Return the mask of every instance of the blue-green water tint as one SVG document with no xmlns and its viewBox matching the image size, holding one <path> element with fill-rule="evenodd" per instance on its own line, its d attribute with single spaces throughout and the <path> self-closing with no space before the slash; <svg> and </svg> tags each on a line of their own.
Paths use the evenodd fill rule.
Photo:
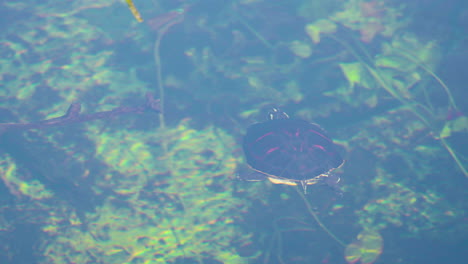
<svg viewBox="0 0 468 264">
<path fill-rule="evenodd" d="M 323 230 L 314 219 L 313 214 L 344 244 L 361 246 L 355 238 L 363 229 L 378 232 L 383 238 L 383 252 L 375 263 L 426 263 L 457 262 L 467 257 L 461 245 L 466 244 L 466 190 L 468 111 L 466 86 L 467 78 L 468 4 L 461 0 L 441 4 L 437 1 L 284 1 L 248 0 L 226 1 L 133 1 L 145 22 L 138 24 L 126 6 L 118 1 L 37 1 L 7 2 L 0 4 L 0 123 L 25 123 L 61 116 L 72 102 L 83 103 L 83 113 L 106 111 L 115 107 L 140 105 L 147 91 L 159 98 L 158 83 L 163 85 L 165 105 L 165 130 L 155 114 L 132 114 L 105 120 L 27 131 L 10 131 L 0 135 L 0 263 L 213 263 L 345 263 L 345 249 Z M 343 198 L 324 186 L 312 186 L 304 201 L 292 186 L 237 181 L 234 174 L 246 172 L 240 146 L 243 133 L 250 124 L 261 121 L 271 106 L 280 106 L 292 116 L 321 124 L 338 144 L 347 161 L 339 173 L 342 180 Z M 156 38 L 164 26 L 174 22 L 162 35 L 159 48 L 161 79 L 157 79 L 154 52 Z"/>
</svg>

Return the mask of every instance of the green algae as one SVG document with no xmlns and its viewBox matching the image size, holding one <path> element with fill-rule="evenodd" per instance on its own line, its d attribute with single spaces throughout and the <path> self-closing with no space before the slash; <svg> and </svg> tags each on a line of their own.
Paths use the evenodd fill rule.
<svg viewBox="0 0 468 264">
<path fill-rule="evenodd" d="M 50 198 L 53 196 L 53 193 L 44 186 L 39 180 L 35 179 L 27 179 L 18 172 L 17 166 L 15 162 L 7 155 L 3 154 L 0 158 L 0 174 L 4 184 L 8 187 L 9 192 L 19 197 L 28 197 L 32 199 L 39 200 Z"/>
<path fill-rule="evenodd" d="M 100 258 L 103 263 L 132 263 L 137 260 L 150 263 L 166 263 L 182 257 L 191 258 L 200 263 L 202 258 L 210 258 L 226 263 L 245 263 L 246 259 L 239 256 L 231 246 L 233 240 L 245 243 L 249 241 L 251 235 L 242 233 L 236 224 L 237 216 L 234 212 L 245 210 L 247 204 L 242 200 L 233 196 L 233 186 L 232 175 L 234 175 L 238 158 L 230 154 L 235 146 L 233 138 L 218 128 L 208 127 L 202 130 L 192 129 L 188 121 L 183 121 L 177 127 L 151 134 L 147 133 L 124 131 L 106 133 L 98 136 L 93 133 L 88 134 L 96 143 L 96 156 L 119 173 L 111 172 L 97 186 L 106 187 L 110 186 L 122 202 L 118 202 L 117 197 L 110 197 L 93 213 L 88 214 L 89 232 L 82 232 L 78 227 L 71 227 L 54 242 L 49 244 L 46 250 L 49 259 L 59 262 L 91 261 L 92 257 Z M 154 154 L 162 148 L 155 146 L 150 142 L 160 141 L 165 136 L 169 146 L 167 155 Z M 66 257 L 58 252 L 66 250 Z M 62 248 L 65 243 L 68 248 Z"/>
<path fill-rule="evenodd" d="M 273 104 L 294 108 L 298 115 L 312 121 L 318 118 L 330 118 L 329 129 L 348 152 L 351 160 L 344 168 L 344 188 L 349 198 L 332 207 L 336 215 L 351 209 L 352 213 L 342 217 L 355 220 L 346 222 L 346 229 L 354 235 L 363 229 L 381 232 L 395 227 L 408 231 L 407 236 L 420 237 L 431 229 L 439 240 L 447 235 L 440 228 L 463 218 L 463 201 L 444 200 L 448 193 L 444 186 L 456 187 L 452 180 L 466 173 L 466 156 L 448 143 L 457 134 L 466 132 L 466 117 L 460 116 L 446 121 L 446 110 L 457 112 L 457 100 L 436 74 L 442 52 L 436 40 L 424 40 L 407 27 L 407 16 L 401 17 L 404 6 L 391 6 L 389 2 L 352 0 L 341 3 L 300 3 L 305 10 L 296 9 L 306 20 L 292 25 L 300 34 L 290 35 L 278 24 L 274 30 L 267 28 L 271 21 L 262 26 L 250 24 L 264 19 L 261 6 L 268 7 L 268 1 L 243 1 L 253 11 L 249 13 L 236 5 L 223 7 L 221 20 L 205 14 L 190 13 L 189 20 L 177 33 L 187 40 L 186 46 L 177 50 L 163 49 L 162 65 L 169 71 L 161 78 L 166 87 L 167 103 L 177 112 L 166 129 L 140 128 L 137 121 L 122 119 L 111 125 L 100 123 L 81 127 L 74 132 L 87 135 L 92 143 L 93 156 L 73 152 L 77 145 L 69 144 L 67 153 L 79 162 L 90 161 L 104 163 L 105 169 L 88 172 L 94 178 L 93 191 L 105 196 L 104 202 L 80 219 L 67 205 L 53 203 L 56 197 L 38 180 L 24 178 L 13 161 L 2 155 L 2 180 L 12 195 L 43 202 L 36 207 L 51 213 L 40 221 L 47 236 L 41 249 L 48 263 L 165 263 L 186 258 L 201 263 L 206 259 L 230 263 L 245 263 L 249 259 L 241 256 L 229 242 L 236 240 L 247 244 L 257 240 L 236 225 L 258 192 L 251 190 L 263 185 L 242 186 L 248 198 L 236 197 L 232 180 L 237 164 L 242 163 L 238 150 L 240 130 L 253 121 L 251 117 L 263 115 L 263 107 Z M 113 1 L 76 1 L 71 3 L 31 6 L 14 2 L 6 3 L 8 9 L 36 11 L 19 32 L 20 40 L 7 38 L 1 47 L 0 79 L 7 80 L 0 93 L 4 99 L 2 107 L 13 109 L 21 120 L 37 116 L 52 117 L 72 101 L 83 100 L 89 109 L 109 109 L 152 88 L 137 75 L 147 69 L 151 63 L 146 62 L 123 69 L 113 65 L 116 53 L 111 44 L 126 39 L 151 58 L 152 36 L 130 19 L 119 23 L 132 25 L 131 30 L 116 25 L 109 15 L 113 28 L 102 29 L 90 20 L 103 15 L 100 11 L 121 9 L 128 13 L 127 9 Z M 183 53 L 191 68 L 179 75 L 169 70 L 174 57 Z M 349 244 L 363 262 L 372 262 L 361 254 L 368 248 L 359 238 Z M 49 131 L 49 139 L 57 148 L 66 143 L 60 140 L 60 133 Z M 46 86 L 56 97 L 45 102 L 37 98 Z M 376 160 L 374 165 L 365 160 L 352 160 L 360 150 Z M 353 161 L 372 172 L 362 175 L 352 169 Z M 233 35 L 232 47 L 218 41 Z M 325 12 L 311 11 L 311 6 L 329 7 Z M 429 100 L 435 95 L 447 104 Z M 269 31 L 281 32 L 285 35 L 269 36 Z M 443 171 L 437 172 L 434 164 L 442 164 Z M 189 39 L 210 39 L 196 44 Z M 341 45 L 337 48 L 330 47 L 330 41 Z M 261 237 L 272 238 L 261 229 Z M 344 122 L 338 115 L 348 113 Z M 206 109 L 192 112 L 195 106 Z M 162 142 L 167 142 L 167 151 L 162 148 Z M 191 122 L 184 120 L 188 116 L 195 119 Z M 85 10 L 97 12 L 94 17 Z M 114 39 L 107 34 L 114 30 Z"/>
</svg>

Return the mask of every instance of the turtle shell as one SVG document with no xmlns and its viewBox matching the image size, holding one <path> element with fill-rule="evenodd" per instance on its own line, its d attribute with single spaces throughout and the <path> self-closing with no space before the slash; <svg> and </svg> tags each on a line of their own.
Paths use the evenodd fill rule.
<svg viewBox="0 0 468 264">
<path fill-rule="evenodd" d="M 305 191 L 306 185 L 316 184 L 320 178 L 328 177 L 331 171 L 341 166 L 344 162 L 342 158 L 336 150 L 335 144 L 333 142 L 319 125 L 296 119 L 289 119 L 285 113 L 282 118 L 269 120 L 265 122 L 254 124 L 248 128 L 247 132 L 244 138 L 243 148 L 248 165 L 254 170 L 265 175 L 268 179 L 274 183 L 293 185 L 302 184 Z"/>
</svg>

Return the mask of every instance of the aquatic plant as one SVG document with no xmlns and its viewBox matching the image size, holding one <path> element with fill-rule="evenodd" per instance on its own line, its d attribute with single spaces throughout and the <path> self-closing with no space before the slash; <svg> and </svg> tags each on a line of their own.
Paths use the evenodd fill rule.
<svg viewBox="0 0 468 264">
<path fill-rule="evenodd" d="M 18 2 L 4 3 L 8 10 L 27 10 L 31 15 L 18 25 L 9 25 L 3 33 L 4 41 L 0 47 L 3 108 L 7 108 L 16 119 L 2 122 L 19 122 L 51 119 L 75 101 L 83 102 L 85 113 L 105 111 L 139 100 L 142 94 L 157 87 L 166 100 L 168 122 L 160 121 L 166 129 L 155 130 L 153 119 L 117 119 L 116 123 L 80 125 L 73 133 L 87 138 L 88 144 L 83 146 L 62 137 L 72 134 L 58 130 L 39 131 L 56 149 L 63 148 L 71 160 L 88 161 L 81 178 L 88 177 L 92 195 L 103 199 L 88 210 L 79 210 L 62 201 L 44 180 L 22 175 L 18 165 L 4 152 L 1 157 L 2 182 L 12 196 L 33 200 L 44 236 L 37 253 L 46 255 L 43 262 L 112 263 L 183 261 L 204 262 L 214 261 L 239 262 L 266 260 L 289 262 L 311 260 L 328 252 L 322 243 L 308 249 L 304 255 L 287 256 L 288 235 L 295 231 L 315 232 L 312 242 L 325 235 L 320 227 L 329 232 L 343 245 L 341 254 L 331 254 L 334 262 L 344 257 L 350 262 L 373 262 L 380 252 L 382 239 L 400 241 L 388 231 L 395 227 L 409 237 L 422 238 L 430 232 L 435 239 L 457 240 L 444 232 L 463 234 L 463 226 L 454 224 L 463 217 L 463 200 L 449 194 L 462 193 L 458 179 L 465 180 L 467 159 L 452 141 L 456 135 L 467 131 L 467 118 L 460 113 L 460 101 L 437 74 L 442 51 L 435 40 L 424 39 L 407 27 L 410 17 L 401 18 L 405 8 L 386 1 L 347 1 L 300 1 L 285 5 L 276 1 L 209 1 L 209 8 L 201 1 L 190 1 L 191 10 L 175 9 L 177 4 L 158 1 L 155 9 L 147 8 L 148 3 L 134 1 L 148 25 L 139 23 L 131 17 L 127 8 L 116 1 L 79 1 L 25 6 Z M 243 216 L 252 216 L 249 207 L 260 199 L 262 184 L 239 184 L 229 180 L 240 160 L 235 141 L 266 105 L 281 105 L 302 118 L 312 121 L 319 119 L 349 154 L 342 172 L 345 198 L 336 203 L 317 188 L 313 196 L 303 200 L 289 187 L 268 187 L 269 198 L 262 197 L 264 223 L 249 231 L 241 230 L 238 224 Z M 252 243 L 257 247 L 267 245 L 263 252 L 256 251 L 246 256 L 236 251 L 237 246 Z M 58 164 L 44 169 L 56 173 L 64 170 Z M 178 14 L 185 17 L 180 27 L 170 27 L 181 20 Z M 140 55 L 137 62 L 127 60 L 135 54 Z M 31 214 L 18 210 L 27 220 Z M 10 230 L 10 222 L 0 228 Z M 157 72 L 152 68 L 156 60 Z"/>
<path fill-rule="evenodd" d="M 332 13 L 327 17 L 320 17 L 304 26 L 305 32 L 311 40 L 312 56 L 307 53 L 294 52 L 299 58 L 311 60 L 318 49 L 328 49 L 333 42 L 346 50 L 346 55 L 315 60 L 327 67 L 329 62 L 336 64 L 342 75 L 334 74 L 336 81 L 320 93 L 341 102 L 323 99 L 324 103 L 314 102 L 315 107 L 312 111 L 308 106 L 299 111 L 300 115 L 309 118 L 326 117 L 332 115 L 340 117 L 340 112 L 356 110 L 371 111 L 374 115 L 366 121 L 358 119 L 346 124 L 347 128 L 341 142 L 351 154 L 356 150 L 365 149 L 376 161 L 374 165 L 366 165 L 375 170 L 375 174 L 366 176 L 375 179 L 375 184 L 360 186 L 366 181 L 358 177 L 350 179 L 345 186 L 346 191 L 353 194 L 357 204 L 369 199 L 363 209 L 356 211 L 362 229 L 378 232 L 391 226 L 403 226 L 412 234 L 420 234 L 434 228 L 454 221 L 461 216 L 462 206 L 459 202 L 446 203 L 440 199 L 441 192 L 435 184 L 423 192 L 413 187 L 418 184 L 430 185 L 428 178 L 434 177 L 434 161 L 450 158 L 455 166 L 448 166 L 452 176 L 447 182 L 460 175 L 468 176 L 465 162 L 466 158 L 444 139 L 445 132 L 454 131 L 466 131 L 467 127 L 464 116 L 457 115 L 454 120 L 446 118 L 447 114 L 459 112 L 456 101 L 447 86 L 434 72 L 440 57 L 440 51 L 434 41 L 421 41 L 415 34 L 403 28 L 409 20 L 399 20 L 403 7 L 393 7 L 383 1 L 347 1 L 341 10 Z M 371 196 L 367 195 L 364 186 L 377 192 Z M 361 245 L 351 243 L 351 248 L 362 250 Z M 300 91 L 307 95 L 304 91 L 307 85 L 300 83 Z M 356 33 L 360 34 L 361 40 L 357 40 Z M 446 173 L 438 176 L 445 179 Z M 364 44 L 373 42 L 371 47 Z M 376 39 L 378 35 L 384 37 Z M 348 261 L 354 262 L 357 258 Z"/>
<path fill-rule="evenodd" d="M 160 99 L 161 114 L 159 114 L 160 126 L 163 130 L 165 127 L 164 108 L 165 96 L 163 79 L 162 70 L 162 65 L 160 57 L 160 47 L 162 39 L 169 29 L 173 26 L 183 21 L 183 15 L 186 10 L 175 10 L 177 11 L 170 12 L 165 15 L 160 16 L 162 18 L 156 27 L 156 25 L 153 25 L 157 31 L 157 34 L 153 50 L 154 54 L 154 58 L 156 69 L 156 74 L 157 88 Z M 167 151 L 166 143 L 163 143 L 165 151 Z M 153 23 L 156 21 L 153 19 Z"/>
<path fill-rule="evenodd" d="M 363 264 L 372 263 L 377 260 L 377 259 L 382 252 L 383 245 L 383 241 L 382 237 L 378 232 L 371 230 L 364 230 L 358 234 L 356 240 L 347 246 L 345 250 L 345 258 L 348 263 L 357 263 L 358 261 Z"/>
<path fill-rule="evenodd" d="M 0 173 L 3 184 L 7 187 L 9 192 L 14 195 L 18 197 L 27 197 L 34 200 L 38 200 L 50 198 L 54 195 L 38 180 L 36 179 L 22 179 L 19 175 L 17 168 L 17 166 L 10 156 L 3 154 L 0 157 Z"/>
<path fill-rule="evenodd" d="M 234 195 L 234 184 L 232 180 L 239 157 L 232 155 L 235 144 L 233 138 L 224 131 L 214 127 L 208 127 L 202 130 L 196 130 L 190 127 L 190 120 L 184 120 L 176 127 L 154 133 L 146 133 L 134 131 L 109 131 L 98 136 L 90 130 L 89 135 L 96 143 L 97 157 L 108 165 L 109 169 L 95 185 L 102 190 L 111 188 L 115 195 L 109 196 L 103 205 L 97 208 L 96 212 L 87 214 L 88 232 L 82 232 L 79 226 L 62 229 L 60 233 L 48 232 L 51 237 L 59 235 L 45 246 L 45 255 L 48 260 L 57 263 L 68 263 L 73 262 L 90 263 L 98 259 L 102 263 L 122 263 L 145 262 L 164 263 L 184 259 L 202 263 L 210 259 L 226 263 L 245 263 L 246 259 L 238 255 L 231 243 L 241 245 L 250 241 L 250 235 L 241 231 L 236 223 L 241 212 L 246 210 L 248 203 Z M 169 147 L 167 154 L 163 155 L 162 148 L 153 144 L 166 139 Z"/>
<path fill-rule="evenodd" d="M 47 116 L 59 112 L 62 107 L 77 100 L 86 92 L 97 86 L 110 84 L 109 75 L 109 69 L 101 71 L 95 71 L 110 59 L 111 53 L 107 51 L 99 50 L 93 53 L 89 51 L 94 49 L 97 43 L 106 42 L 106 36 L 98 31 L 84 19 L 71 15 L 62 9 L 63 13 L 53 13 L 59 11 L 46 9 L 51 7 L 45 3 L 33 7 L 29 6 L 32 10 L 31 16 L 24 22 L 19 34 L 14 33 L 19 28 L 9 27 L 3 32 L 4 40 L 0 51 L 3 55 L 1 61 L 1 70 L 5 85 L 0 94 L 6 99 L 3 106 L 13 109 L 17 107 L 25 112 L 36 107 L 41 108 L 40 114 Z M 48 92 L 56 95 L 50 96 L 45 100 L 38 100 L 37 104 L 32 107 L 25 102 L 34 98 L 39 98 Z M 21 10 L 25 8 L 22 4 L 10 2 L 8 8 Z M 24 116 L 29 119 L 39 119 L 35 116 Z M 100 3 L 94 3 L 99 7 Z M 61 6 L 53 8 L 65 8 Z"/>
<path fill-rule="evenodd" d="M 132 0 L 126 0 L 126 2 L 132 14 L 138 22 L 143 22 L 143 20 L 138 10 L 134 4 Z"/>
<path fill-rule="evenodd" d="M 437 48 L 433 42 L 421 43 L 414 34 L 406 33 L 394 35 L 395 30 L 405 25 L 395 20 L 399 13 L 398 9 L 386 7 L 383 1 L 374 1 L 368 2 L 357 0 L 348 2 L 348 8 L 331 16 L 329 20 L 321 20 L 305 27 L 314 44 L 320 42 L 319 34 L 324 34 L 332 38 L 349 51 L 356 60 L 339 64 L 342 71 L 348 81 L 348 85 L 335 90 L 329 91 L 323 94 L 343 99 L 349 105 L 356 106 L 362 102 L 372 108 L 378 105 L 379 91 L 374 87 L 380 87 L 402 104 L 409 107 L 413 113 L 431 130 L 435 137 L 448 151 L 464 175 L 468 177 L 467 170 L 449 144 L 438 136 L 441 132 L 439 123 L 443 122 L 437 115 L 434 105 L 428 98 L 427 82 L 423 80 L 425 76 L 433 77 L 447 95 L 447 101 L 446 112 L 457 111 L 457 106 L 449 89 L 443 82 L 431 69 L 437 60 Z M 373 58 L 361 44 L 352 44 L 335 35 L 336 26 L 335 22 L 355 30 L 364 30 L 369 23 L 365 22 L 369 16 L 379 24 L 383 35 L 392 38 L 390 42 L 382 42 L 381 54 L 375 54 Z M 367 38 L 363 41 L 369 41 L 381 30 L 372 32 L 372 38 Z"/>
<path fill-rule="evenodd" d="M 397 30 L 407 25 L 408 20 L 404 18 L 402 14 L 403 6 L 399 6 L 391 5 L 382 0 L 362 1 L 364 0 L 351 0 L 345 2 L 341 10 L 330 16 L 330 19 L 346 27 L 359 32 L 362 42 L 371 42 L 377 35 L 381 35 L 385 37 L 392 37 Z"/>
</svg>

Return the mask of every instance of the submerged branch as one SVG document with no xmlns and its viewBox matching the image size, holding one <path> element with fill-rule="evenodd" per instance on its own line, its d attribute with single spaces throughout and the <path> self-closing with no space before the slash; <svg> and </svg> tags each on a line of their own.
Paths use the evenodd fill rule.
<svg viewBox="0 0 468 264">
<path fill-rule="evenodd" d="M 19 130 L 40 129 L 49 127 L 58 126 L 74 123 L 78 123 L 100 119 L 106 119 L 125 114 L 140 114 L 149 111 L 161 112 L 159 99 L 154 99 L 151 93 L 147 93 L 146 98 L 146 102 L 144 105 L 135 107 L 118 107 L 108 111 L 103 111 L 90 114 L 80 114 L 81 108 L 81 103 L 72 103 L 68 109 L 65 115 L 55 118 L 53 118 L 36 122 L 26 123 L 0 123 L 0 134 L 12 130 Z"/>
</svg>

